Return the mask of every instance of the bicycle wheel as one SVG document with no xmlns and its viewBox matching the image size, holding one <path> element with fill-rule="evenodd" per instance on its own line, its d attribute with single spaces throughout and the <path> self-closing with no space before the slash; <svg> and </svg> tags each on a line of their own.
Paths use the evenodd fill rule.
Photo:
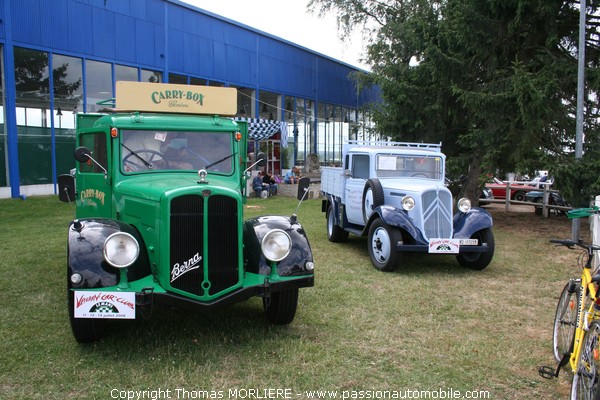
<svg viewBox="0 0 600 400">
<path fill-rule="evenodd" d="M 571 399 L 599 400 L 600 396 L 600 326 L 599 321 L 595 321 L 590 324 L 589 330 L 586 333 L 582 345 L 581 354 L 579 359 L 577 371 L 573 378 L 571 390 Z"/>
<path fill-rule="evenodd" d="M 565 353 L 571 353 L 573 344 L 577 318 L 578 308 L 578 302 L 580 290 L 580 280 L 570 280 L 564 287 L 558 302 L 554 320 L 553 337 L 553 348 L 555 360 L 558 362 L 562 359 Z"/>
</svg>

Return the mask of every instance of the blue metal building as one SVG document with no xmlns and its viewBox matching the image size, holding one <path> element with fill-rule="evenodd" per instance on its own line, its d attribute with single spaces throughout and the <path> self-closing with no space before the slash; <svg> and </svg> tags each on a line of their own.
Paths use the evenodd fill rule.
<svg viewBox="0 0 600 400">
<path fill-rule="evenodd" d="M 230 86 L 238 89 L 238 117 L 256 120 L 279 127 L 266 136 L 256 136 L 253 145 L 268 153 L 273 171 L 277 172 L 294 164 L 303 165 L 311 154 L 317 155 L 321 164 L 339 163 L 342 141 L 366 136 L 369 119 L 362 106 L 378 100 L 379 94 L 376 88 L 358 91 L 349 74 L 357 72 L 356 68 L 271 35 L 175 0 L 0 0 L 0 32 L 2 87 L 1 105 L 3 129 L 0 133 L 0 197 L 23 197 L 29 194 L 55 194 L 58 174 L 67 173 L 73 166 L 75 113 L 99 111 L 98 102 L 114 97 L 115 82 L 119 80 L 182 83 L 196 85 Z"/>
</svg>

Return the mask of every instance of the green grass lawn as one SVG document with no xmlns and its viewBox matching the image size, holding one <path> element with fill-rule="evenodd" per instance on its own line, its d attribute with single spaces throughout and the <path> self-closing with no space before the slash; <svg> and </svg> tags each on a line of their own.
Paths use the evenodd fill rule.
<svg viewBox="0 0 600 400">
<path fill-rule="evenodd" d="M 208 395 L 228 397 L 231 390 L 240 390 L 239 397 L 252 398 L 246 389 L 276 389 L 289 389 L 292 398 L 309 398 L 305 391 L 325 390 L 359 396 L 407 395 L 406 390 L 438 391 L 486 391 L 479 398 L 502 399 L 566 399 L 571 384 L 568 372 L 551 382 L 538 376 L 538 365 L 552 365 L 551 333 L 556 301 L 565 281 L 580 271 L 573 265 L 578 254 L 549 245 L 548 238 L 570 238 L 570 223 L 565 217 L 542 218 L 531 213 L 493 212 L 495 220 L 496 254 L 491 266 L 480 272 L 463 269 L 452 256 L 411 255 L 404 258 L 405 265 L 395 273 L 377 272 L 369 262 L 365 239 L 352 236 L 346 244 L 328 243 L 320 200 L 307 200 L 297 212 L 310 240 L 315 259 L 315 287 L 302 289 L 295 321 L 288 326 L 271 326 L 265 320 L 260 299 L 252 299 L 217 314 L 195 314 L 174 309 L 155 309 L 151 319 L 115 323 L 106 339 L 91 345 L 79 345 L 71 335 L 66 306 L 66 229 L 75 212 L 72 205 L 60 203 L 56 197 L 31 197 L 26 200 L 0 200 L 0 399 L 99 399 L 126 398 L 130 390 L 150 398 L 204 398 Z M 267 199 L 248 199 L 246 216 L 294 213 L 297 201 L 279 196 Z"/>
</svg>

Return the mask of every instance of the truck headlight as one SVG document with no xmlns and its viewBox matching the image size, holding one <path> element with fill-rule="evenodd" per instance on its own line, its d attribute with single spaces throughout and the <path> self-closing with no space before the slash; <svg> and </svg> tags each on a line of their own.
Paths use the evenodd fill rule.
<svg viewBox="0 0 600 400">
<path fill-rule="evenodd" d="M 284 231 L 280 229 L 273 229 L 262 238 L 261 249 L 264 255 L 268 260 L 277 262 L 287 257 L 291 249 L 292 243 L 290 236 Z"/>
<path fill-rule="evenodd" d="M 408 195 L 403 197 L 401 202 L 402 206 L 402 207 L 405 211 L 409 211 L 413 209 L 415 206 L 415 201 L 413 197 Z"/>
<path fill-rule="evenodd" d="M 460 211 L 464 213 L 468 212 L 471 208 L 471 203 L 469 199 L 465 198 L 460 198 L 457 204 L 459 211 Z"/>
<path fill-rule="evenodd" d="M 105 260 L 112 266 L 119 268 L 125 268 L 133 264 L 138 257 L 139 253 L 139 245 L 136 239 L 130 234 L 123 232 L 118 232 L 111 234 L 105 241 L 103 251 Z"/>
</svg>

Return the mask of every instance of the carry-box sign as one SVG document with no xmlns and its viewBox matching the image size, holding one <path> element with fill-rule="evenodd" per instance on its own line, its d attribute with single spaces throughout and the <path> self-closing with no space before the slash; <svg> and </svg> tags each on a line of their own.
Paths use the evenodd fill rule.
<svg viewBox="0 0 600 400">
<path fill-rule="evenodd" d="M 144 82 L 116 81 L 116 111 L 134 111 L 180 113 L 228 116 L 234 116 L 237 111 L 237 89 L 228 87 L 220 87 L 193 85 L 167 84 Z"/>
</svg>

